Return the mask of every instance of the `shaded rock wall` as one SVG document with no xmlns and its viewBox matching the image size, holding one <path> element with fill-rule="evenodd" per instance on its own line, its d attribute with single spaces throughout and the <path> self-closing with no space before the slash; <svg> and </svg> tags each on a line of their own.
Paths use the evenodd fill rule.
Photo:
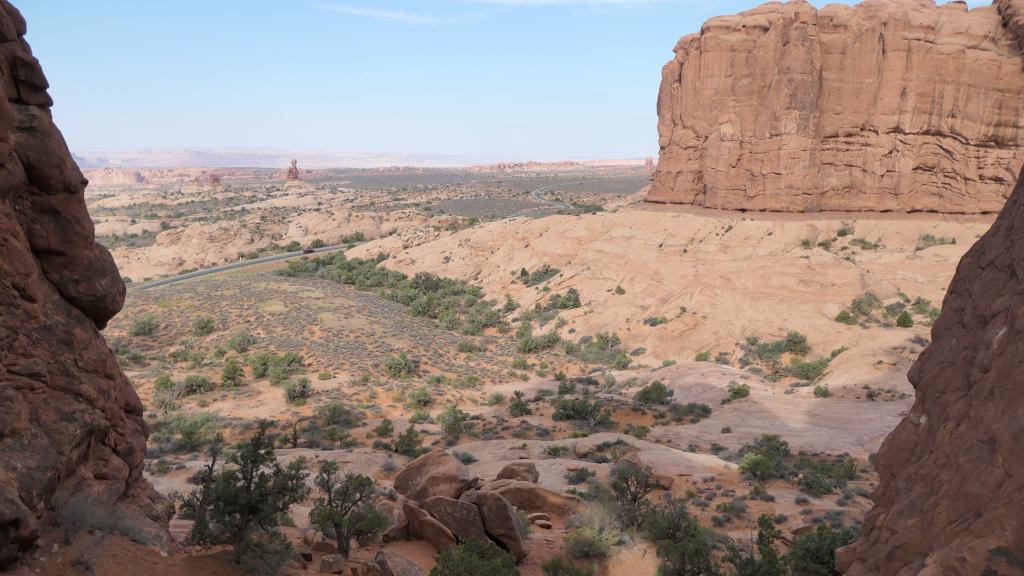
<svg viewBox="0 0 1024 576">
<path fill-rule="evenodd" d="M 664 67 L 658 101 L 660 160 L 647 200 L 716 208 L 785 211 L 845 210 L 930 211 L 957 213 L 998 212 L 1024 160 L 1024 75 L 1020 18 L 1021 0 L 1000 0 L 998 5 L 967 11 L 966 4 L 953 2 L 938 8 L 929 0 L 870 0 L 855 6 L 833 4 L 818 10 L 806 2 L 768 3 L 738 15 L 713 18 L 704 24 L 700 33 L 683 37 L 675 47 L 675 58 Z"/>
<path fill-rule="evenodd" d="M 916 400 L 910 412 L 882 444 L 876 462 L 881 481 L 858 543 L 841 550 L 838 558 L 847 576 L 939 574 L 1002 576 L 1024 574 L 1024 340 L 1024 172 L 992 228 L 967 252 L 957 269 L 932 332 L 933 340 L 910 370 L 909 378 L 916 389 Z"/>
<path fill-rule="evenodd" d="M 147 432 L 140 401 L 99 332 L 122 307 L 126 290 L 109 253 L 95 242 L 83 195 L 86 183 L 51 117 L 47 80 L 24 38 L 27 23 L 7 0 L 0 0 L 0 83 L 5 97 L 0 99 L 0 367 L 0 568 L 32 547 L 44 518 L 73 513 L 85 522 L 106 522 L 150 543 L 166 545 L 167 503 L 141 477 Z"/>
</svg>

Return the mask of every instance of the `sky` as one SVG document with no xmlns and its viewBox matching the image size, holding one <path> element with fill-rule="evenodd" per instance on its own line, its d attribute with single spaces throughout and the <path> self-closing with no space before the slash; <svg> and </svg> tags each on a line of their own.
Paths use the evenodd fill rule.
<svg viewBox="0 0 1024 576">
<path fill-rule="evenodd" d="M 696 31 L 708 17 L 745 10 L 761 2 L 752 0 L 93 0 L 13 0 L 29 22 L 28 39 L 51 84 L 55 119 L 73 151 L 108 151 L 155 147 L 264 147 L 301 151 L 439 154 L 485 157 L 497 160 L 615 158 L 637 158 L 657 154 L 656 100 L 661 70 L 679 36 Z"/>
</svg>

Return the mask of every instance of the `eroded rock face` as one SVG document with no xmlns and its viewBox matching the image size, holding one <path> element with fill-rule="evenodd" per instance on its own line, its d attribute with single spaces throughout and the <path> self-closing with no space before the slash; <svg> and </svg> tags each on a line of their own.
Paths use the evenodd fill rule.
<svg viewBox="0 0 1024 576">
<path fill-rule="evenodd" d="M 394 488 L 401 495 L 421 503 L 434 496 L 443 496 L 455 499 L 472 485 L 473 481 L 465 465 L 452 455 L 441 450 L 435 450 L 421 456 L 407 464 L 398 474 L 394 481 Z"/>
<path fill-rule="evenodd" d="M 937 7 L 928 0 L 870 0 L 852 7 L 833 3 L 819 10 L 805 2 L 769 3 L 738 15 L 713 18 L 704 24 L 700 33 L 683 37 L 675 47 L 675 58 L 664 67 L 658 102 L 660 159 L 647 200 L 718 208 L 784 211 L 846 210 L 929 211 L 956 213 L 998 212 L 1024 159 L 1024 73 L 1019 15 L 1024 0 L 999 0 L 998 5 L 970 10 L 960 1 Z"/>
<path fill-rule="evenodd" d="M 917 393 L 914 407 L 879 449 L 876 464 L 882 482 L 873 497 L 876 505 L 866 517 L 860 540 L 839 552 L 837 559 L 848 576 L 874 575 L 959 574 L 1011 575 L 1024 572 L 1024 430 L 1024 269 L 1024 173 L 992 228 L 962 258 L 932 332 L 933 340 L 908 373 Z"/>
<path fill-rule="evenodd" d="M 166 527 L 169 503 L 141 478 L 147 433 L 140 401 L 99 332 L 123 305 L 126 290 L 109 253 L 95 242 L 83 195 L 86 184 L 51 116 L 47 80 L 23 37 L 27 27 L 20 13 L 5 0 L 0 0 L 0 79 L 5 98 L 0 98 L 0 407 L 0 567 L 15 560 L 35 543 L 42 519 L 50 513 L 83 515 L 90 520 L 119 525 L 153 544 L 168 544 Z"/>
</svg>

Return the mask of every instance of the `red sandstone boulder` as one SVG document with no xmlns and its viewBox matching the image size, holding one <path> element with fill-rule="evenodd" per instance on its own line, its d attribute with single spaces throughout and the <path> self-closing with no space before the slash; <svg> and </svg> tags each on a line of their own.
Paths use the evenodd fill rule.
<svg viewBox="0 0 1024 576">
<path fill-rule="evenodd" d="M 478 508 L 483 520 L 484 527 L 488 535 L 499 542 L 519 561 L 523 560 L 528 554 L 528 549 L 524 533 L 515 509 L 505 498 L 495 492 L 483 490 L 475 490 L 463 493 L 461 500 L 474 505 Z"/>
<path fill-rule="evenodd" d="M 465 501 L 453 499 L 441 496 L 437 496 L 427 499 L 424 503 L 424 509 L 432 516 L 440 522 L 461 542 L 466 542 L 475 538 L 480 540 L 487 541 L 487 537 L 479 510 L 476 506 Z"/>
<path fill-rule="evenodd" d="M 423 502 L 432 496 L 443 496 L 456 499 L 472 485 L 473 481 L 466 467 L 452 455 L 440 450 L 436 450 L 423 455 L 409 463 L 399 472 L 394 481 L 394 489 L 404 496 L 418 502 Z"/>
<path fill-rule="evenodd" d="M 503 468 L 497 475 L 497 480 L 505 479 L 518 480 L 535 483 L 539 482 L 539 473 L 535 463 L 525 461 L 511 462 Z"/>
<path fill-rule="evenodd" d="M 410 537 L 422 539 L 429 543 L 440 552 L 449 546 L 455 544 L 455 538 L 452 533 L 443 523 L 432 517 L 425 511 L 407 502 L 403 505 L 403 511 L 407 522 Z"/>
<path fill-rule="evenodd" d="M 101 523 L 116 517 L 116 524 L 144 543 L 171 548 L 167 525 L 173 507 L 142 478 L 147 433 L 141 402 L 99 332 L 122 307 L 126 290 L 110 254 L 95 242 L 93 225 L 84 202 L 85 181 L 52 119 L 46 79 L 24 38 L 26 21 L 8 1 L 0 0 L 0 87 L 4 92 L 0 105 L 0 329 L 0 568 L 16 560 L 36 542 L 44 514 L 70 511 Z"/>
</svg>

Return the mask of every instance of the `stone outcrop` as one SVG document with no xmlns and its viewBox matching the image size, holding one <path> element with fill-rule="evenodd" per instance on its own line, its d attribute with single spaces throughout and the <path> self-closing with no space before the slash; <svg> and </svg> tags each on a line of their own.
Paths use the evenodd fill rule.
<svg viewBox="0 0 1024 576">
<path fill-rule="evenodd" d="M 504 479 L 519 480 L 534 483 L 539 482 L 539 473 L 537 469 L 536 464 L 532 462 L 523 461 L 521 462 L 513 462 L 508 464 L 500 470 L 496 478 L 500 480 Z"/>
<path fill-rule="evenodd" d="M 968 251 L 959 264 L 932 332 L 932 340 L 907 375 L 917 391 L 912 410 L 882 444 L 876 462 L 881 485 L 873 496 L 875 506 L 866 517 L 860 539 L 836 556 L 846 576 L 940 574 L 971 574 L 1004 575 L 1024 573 L 1024 460 L 1020 454 L 1024 440 L 1024 277 L 1024 173 L 992 228 Z"/>
<path fill-rule="evenodd" d="M 997 5 L 969 10 L 962 1 L 938 7 L 928 0 L 870 0 L 852 7 L 833 3 L 818 10 L 807 2 L 769 3 L 737 15 L 707 20 L 699 33 L 683 37 L 675 47 L 675 58 L 664 67 L 658 101 L 660 157 L 647 200 L 725 209 L 788 211 L 848 210 L 968 213 L 998 212 L 1024 159 L 1024 67 L 1022 63 L 1022 0 L 998 0 Z"/>
<path fill-rule="evenodd" d="M 473 481 L 465 465 L 452 455 L 441 450 L 435 450 L 421 456 L 409 463 L 399 472 L 394 481 L 394 488 L 401 495 L 421 503 L 433 496 L 443 496 L 456 499 L 472 485 Z"/>
<path fill-rule="evenodd" d="M 516 512 L 512 505 L 498 493 L 486 490 L 473 490 L 465 493 L 461 496 L 461 500 L 474 505 L 479 509 L 486 533 L 500 544 L 520 562 L 529 554 L 525 536 Z"/>
<path fill-rule="evenodd" d="M 110 254 L 94 241 L 94 230 L 83 199 L 86 184 L 51 116 L 47 80 L 24 38 L 27 23 L 7 0 L 0 0 L 0 79 L 5 98 L 0 98 L 0 419 L 0 567 L 15 560 L 35 543 L 44 517 L 79 516 L 72 519 L 87 527 L 93 521 L 115 530 L 120 527 L 146 543 L 169 545 L 166 527 L 170 505 L 141 477 L 147 434 L 141 402 L 99 332 L 122 306 L 126 290 Z"/>
<path fill-rule="evenodd" d="M 478 539 L 482 541 L 487 541 L 487 537 L 479 510 L 473 505 L 464 501 L 448 498 L 441 496 L 428 498 L 424 504 L 424 509 L 442 524 L 461 542 L 467 542 L 472 539 Z"/>
</svg>

